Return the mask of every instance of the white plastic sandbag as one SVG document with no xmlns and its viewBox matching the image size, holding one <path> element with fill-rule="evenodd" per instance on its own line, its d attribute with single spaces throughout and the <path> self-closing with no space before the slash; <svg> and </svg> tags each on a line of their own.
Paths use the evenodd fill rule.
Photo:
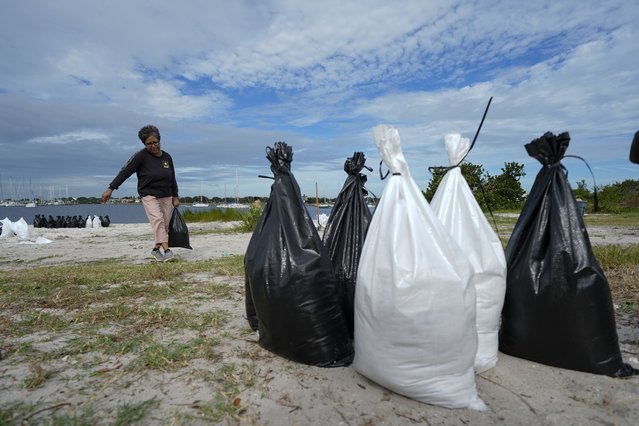
<svg viewBox="0 0 639 426">
<path fill-rule="evenodd" d="M 23 217 L 21 217 L 18 221 L 14 222 L 11 223 L 11 228 L 18 238 L 25 239 L 29 238 L 29 228 L 27 223 Z"/>
<path fill-rule="evenodd" d="M 354 334 L 355 356 L 353 366 L 356 371 L 392 391 L 423 402 L 451 408 L 470 408 L 481 410 L 486 407 L 477 394 L 474 378 L 473 364 L 477 347 L 477 337 L 475 325 L 475 290 L 471 283 L 472 267 L 461 249 L 444 229 L 412 178 L 401 150 L 398 131 L 391 126 L 384 125 L 374 128 L 374 139 L 384 161 L 392 173 L 374 214 L 362 250 L 356 284 Z"/>
<path fill-rule="evenodd" d="M 12 225 L 12 221 L 6 217 L 0 221 L 2 224 L 2 230 L 1 228 L 0 238 L 4 238 L 13 236 L 14 235 Z"/>
<path fill-rule="evenodd" d="M 95 215 L 94 216 L 92 220 L 92 227 L 95 228 L 101 228 L 102 226 L 99 216 Z"/>
<path fill-rule="evenodd" d="M 92 228 L 93 226 L 93 222 L 91 216 L 92 215 L 88 215 L 85 224 L 85 228 Z"/>
<path fill-rule="evenodd" d="M 454 240 L 463 248 L 473 267 L 474 271 L 472 282 L 475 288 L 477 301 L 476 321 L 478 337 L 478 348 L 475 360 L 475 371 L 479 373 L 494 367 L 497 361 L 498 351 L 498 337 L 500 316 L 504 301 L 506 286 L 506 263 L 504 251 L 501 242 L 484 215 L 461 171 L 460 167 L 454 167 L 447 172 L 440 183 L 430 205 Z M 451 166 L 455 166 L 463 160 L 470 149 L 470 140 L 458 134 L 446 134 L 445 144 Z"/>
</svg>

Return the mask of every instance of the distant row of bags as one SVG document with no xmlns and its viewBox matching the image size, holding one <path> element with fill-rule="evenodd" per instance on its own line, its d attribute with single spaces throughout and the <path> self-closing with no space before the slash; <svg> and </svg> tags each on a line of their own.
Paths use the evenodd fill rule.
<svg viewBox="0 0 639 426">
<path fill-rule="evenodd" d="M 33 221 L 34 228 L 93 228 L 108 227 L 111 223 L 109 215 L 102 216 L 94 215 L 88 215 L 86 219 L 79 215 L 73 216 L 57 216 L 54 219 L 52 215 L 48 215 L 48 218 L 41 214 L 36 214 Z"/>
<path fill-rule="evenodd" d="M 373 130 L 375 143 L 389 171 L 389 180 L 372 217 L 365 201 L 364 154 L 356 153 L 346 161 L 345 170 L 349 175 L 329 217 L 322 241 L 305 208 L 296 180 L 291 172 L 292 148 L 280 141 L 266 151 L 274 177 L 271 194 L 249 244 L 245 256 L 245 289 L 247 318 L 263 347 L 290 360 L 318 366 L 344 366 L 352 362 L 355 370 L 388 389 L 423 402 L 449 407 L 485 408 L 475 389 L 474 374 L 495 367 L 498 351 L 550 365 L 612 376 L 626 376 L 637 371 L 622 363 L 608 284 L 593 255 L 588 237 L 560 161 L 569 143 L 568 133 L 557 136 L 548 133 L 526 145 L 527 152 L 543 164 L 504 253 L 501 242 L 488 223 L 458 167 L 449 169 L 429 205 L 409 173 L 397 129 L 384 124 Z M 460 165 L 470 149 L 469 139 L 447 134 L 445 141 L 451 165 Z"/>
</svg>

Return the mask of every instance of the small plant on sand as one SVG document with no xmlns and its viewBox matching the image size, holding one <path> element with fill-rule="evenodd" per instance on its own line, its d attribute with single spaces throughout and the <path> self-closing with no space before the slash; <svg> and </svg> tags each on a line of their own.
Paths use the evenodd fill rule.
<svg viewBox="0 0 639 426">
<path fill-rule="evenodd" d="M 24 384 L 25 388 L 31 390 L 35 389 L 39 387 L 49 379 L 53 374 L 53 373 L 42 368 L 40 364 L 34 361 L 33 361 L 30 366 L 31 375 L 24 379 Z"/>
<path fill-rule="evenodd" d="M 236 229 L 244 232 L 250 232 L 254 231 L 257 224 L 262 213 L 262 209 L 261 205 L 252 204 L 248 211 L 248 212 L 242 215 L 242 224 Z"/>
<path fill-rule="evenodd" d="M 131 425 L 144 419 L 148 413 L 150 409 L 157 405 L 158 403 L 154 397 L 152 399 L 144 401 L 138 404 L 126 404 L 118 407 L 116 418 L 113 424 L 119 426 Z"/>
</svg>

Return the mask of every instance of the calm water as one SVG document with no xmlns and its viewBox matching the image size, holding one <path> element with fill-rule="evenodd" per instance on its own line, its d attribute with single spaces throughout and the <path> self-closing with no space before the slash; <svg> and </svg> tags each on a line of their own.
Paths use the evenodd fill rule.
<svg viewBox="0 0 639 426">
<path fill-rule="evenodd" d="M 148 221 L 142 204 L 79 204 L 77 205 L 52 205 L 38 206 L 34 208 L 21 207 L 17 206 L 11 207 L 0 207 L 0 219 L 8 218 L 13 222 L 18 221 L 22 216 L 28 224 L 32 224 L 36 214 L 44 215 L 46 219 L 50 214 L 54 219 L 58 216 L 81 216 L 85 218 L 89 215 L 94 215 L 103 216 L 108 215 L 112 223 L 116 224 L 133 223 L 145 223 Z M 189 205 L 180 205 L 180 211 L 187 209 L 194 211 L 198 211 L 214 209 L 214 205 L 208 208 L 194 208 Z M 313 219 L 316 215 L 316 211 L 315 206 L 307 206 L 307 210 Z M 320 213 L 330 214 L 330 208 L 320 208 Z"/>
</svg>

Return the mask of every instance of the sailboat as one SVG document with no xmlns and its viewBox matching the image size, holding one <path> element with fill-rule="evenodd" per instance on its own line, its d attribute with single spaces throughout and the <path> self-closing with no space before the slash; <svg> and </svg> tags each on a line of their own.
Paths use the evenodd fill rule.
<svg viewBox="0 0 639 426">
<path fill-rule="evenodd" d="M 209 204 L 203 202 L 203 197 L 204 196 L 200 195 L 200 201 L 198 202 L 194 202 L 192 203 L 192 207 L 197 208 L 205 208 L 209 207 Z M 202 195 L 202 184 L 201 182 L 200 188 L 200 192 Z"/>
<path fill-rule="evenodd" d="M 31 193 L 31 200 L 25 204 L 25 207 L 29 208 L 33 208 L 37 207 L 37 204 L 36 199 L 33 192 L 31 181 L 31 179 L 29 179 L 29 190 Z"/>
<path fill-rule="evenodd" d="M 199 208 L 204 208 L 209 207 L 209 204 L 207 203 L 203 203 L 201 200 L 200 202 L 196 202 L 192 203 L 192 207 Z"/>
<path fill-rule="evenodd" d="M 235 202 L 228 202 L 227 200 L 226 187 L 225 183 L 225 191 L 224 202 L 217 205 L 218 208 L 234 208 L 238 209 L 244 208 L 248 208 L 250 205 L 239 202 L 238 191 L 239 184 L 237 168 L 236 169 L 236 173 L 235 196 Z"/>
</svg>

